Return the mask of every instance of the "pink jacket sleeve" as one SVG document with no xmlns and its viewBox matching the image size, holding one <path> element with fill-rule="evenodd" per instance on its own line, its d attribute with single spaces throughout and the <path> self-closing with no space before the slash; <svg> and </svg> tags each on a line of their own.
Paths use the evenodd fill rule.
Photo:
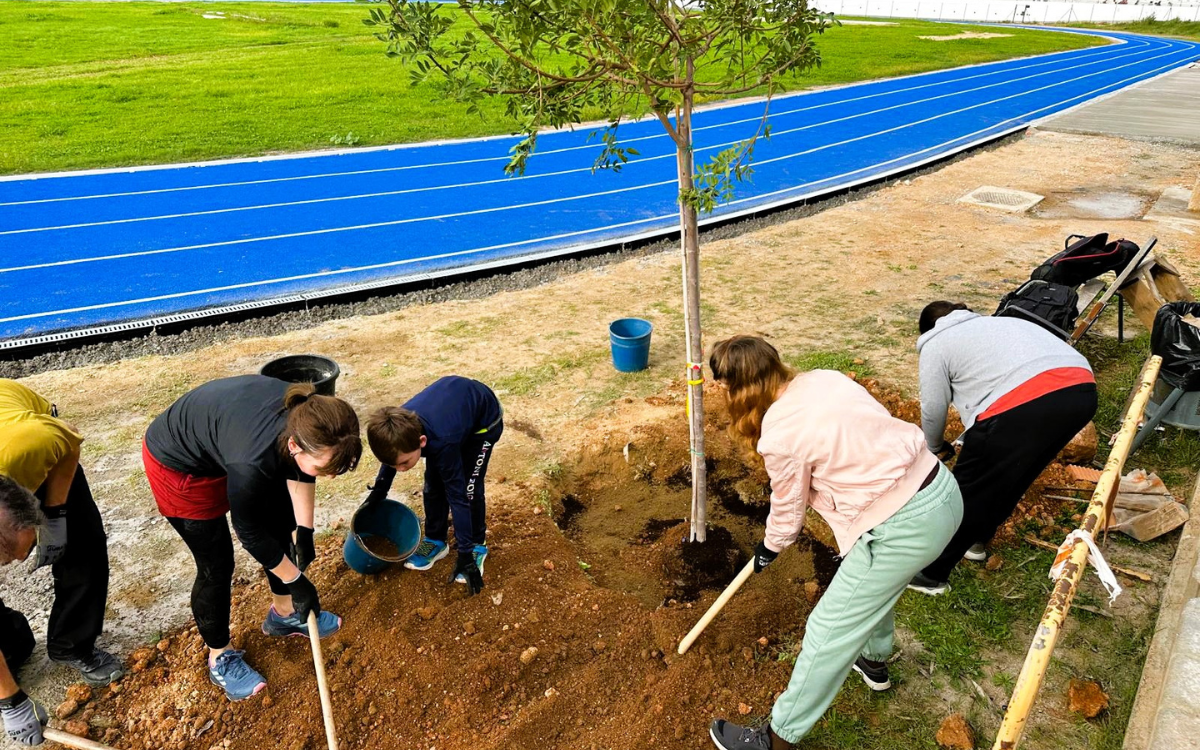
<svg viewBox="0 0 1200 750">
<path fill-rule="evenodd" d="M 759 442 L 759 450 L 764 459 L 766 469 L 771 482 L 772 494 L 770 504 L 770 512 L 766 523 L 765 538 L 766 546 L 773 551 L 780 552 L 795 542 L 804 524 L 808 503 L 812 467 L 787 451 L 781 451 Z"/>
</svg>

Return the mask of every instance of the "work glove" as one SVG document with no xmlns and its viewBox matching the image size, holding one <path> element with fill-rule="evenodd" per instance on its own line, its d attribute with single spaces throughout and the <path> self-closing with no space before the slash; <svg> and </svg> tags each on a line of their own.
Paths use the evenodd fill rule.
<svg viewBox="0 0 1200 750">
<path fill-rule="evenodd" d="M 948 441 L 944 441 L 941 447 L 935 453 L 938 459 L 947 464 L 955 458 L 957 454 L 954 445 Z"/>
<path fill-rule="evenodd" d="M 385 499 L 386 499 L 388 492 L 381 489 L 376 489 L 374 485 L 368 485 L 369 491 L 363 503 L 364 506 L 371 506 L 376 504 Z"/>
<path fill-rule="evenodd" d="M 296 617 L 306 622 L 310 611 L 319 615 L 321 611 L 318 592 L 313 584 L 302 574 L 298 578 L 291 582 L 286 583 L 290 593 Z"/>
<path fill-rule="evenodd" d="M 0 711 L 7 734 L 13 741 L 26 745 L 41 745 L 44 740 L 42 729 L 48 722 L 49 716 L 45 708 L 29 697 L 23 691 L 19 691 L 13 696 L 0 702 Z"/>
<path fill-rule="evenodd" d="M 474 595 L 480 593 L 484 586 L 481 572 L 477 565 L 473 552 L 469 551 L 464 552 L 460 551 L 457 555 L 456 567 L 450 577 L 450 582 L 454 582 L 456 578 L 460 574 L 464 576 L 470 595 Z"/>
<path fill-rule="evenodd" d="M 66 504 L 43 509 L 47 521 L 37 529 L 37 553 L 34 570 L 58 562 L 65 554 L 68 537 L 66 516 L 67 512 Z"/>
<path fill-rule="evenodd" d="M 295 546 L 296 556 L 296 564 L 302 572 L 306 570 L 315 558 L 314 533 L 314 529 L 302 526 L 298 526 L 296 530 Z"/>
<path fill-rule="evenodd" d="M 760 573 L 778 557 L 779 553 L 771 550 L 765 546 L 765 540 L 759 542 L 755 550 L 754 557 L 754 573 Z"/>
</svg>

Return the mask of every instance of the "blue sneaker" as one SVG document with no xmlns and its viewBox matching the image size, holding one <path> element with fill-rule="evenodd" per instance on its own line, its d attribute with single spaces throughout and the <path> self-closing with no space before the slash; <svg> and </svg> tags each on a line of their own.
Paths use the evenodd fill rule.
<svg viewBox="0 0 1200 750">
<path fill-rule="evenodd" d="M 485 561 L 488 555 L 488 548 L 484 545 L 476 545 L 473 551 L 476 563 L 481 575 L 483 574 Z M 455 583 L 465 584 L 466 580 L 464 576 L 460 574 L 455 577 Z"/>
<path fill-rule="evenodd" d="M 433 540 L 425 537 L 413 555 L 408 558 L 404 565 L 406 569 L 421 571 L 429 570 L 437 561 L 445 557 L 448 553 L 448 546 L 446 542 Z"/>
<path fill-rule="evenodd" d="M 299 636 L 307 638 L 309 636 L 308 623 L 293 615 L 289 616 L 281 616 L 272 606 L 262 626 L 263 633 L 270 636 Z M 338 632 L 342 624 L 342 618 L 326 610 L 322 610 L 318 616 L 318 634 L 321 639 Z"/>
<path fill-rule="evenodd" d="M 210 681 L 224 690 L 229 701 L 240 701 L 254 696 L 266 687 L 266 682 L 262 675 L 248 665 L 244 659 L 244 650 L 227 650 L 218 655 L 213 666 L 209 670 Z"/>
</svg>

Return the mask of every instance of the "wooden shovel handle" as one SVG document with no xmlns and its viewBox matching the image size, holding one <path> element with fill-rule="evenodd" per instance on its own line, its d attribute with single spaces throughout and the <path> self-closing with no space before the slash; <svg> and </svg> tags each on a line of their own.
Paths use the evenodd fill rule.
<svg viewBox="0 0 1200 750">
<path fill-rule="evenodd" d="M 328 750 L 338 750 L 338 745 L 334 721 L 331 696 L 326 677 L 320 640 L 317 616 L 316 612 L 310 611 L 308 618 L 309 635 L 320 698 Z"/>
<path fill-rule="evenodd" d="M 732 597 L 751 576 L 754 572 L 754 561 L 752 558 L 734 580 L 722 593 L 700 620 L 682 640 L 678 648 L 678 654 L 683 656 L 704 630 L 727 604 Z"/>
<path fill-rule="evenodd" d="M 76 748 L 79 750 L 114 750 L 109 746 L 95 742 L 64 731 L 54 729 L 49 727 L 44 727 L 42 732 L 45 739 L 70 747 Z"/>
</svg>

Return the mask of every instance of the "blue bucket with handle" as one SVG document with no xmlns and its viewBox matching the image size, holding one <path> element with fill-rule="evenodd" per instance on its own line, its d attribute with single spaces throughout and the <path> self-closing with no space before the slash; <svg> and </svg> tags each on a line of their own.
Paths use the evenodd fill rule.
<svg viewBox="0 0 1200 750">
<path fill-rule="evenodd" d="M 622 318 L 612 322 L 609 327 L 613 364 L 619 372 L 636 372 L 647 369 L 652 331 L 652 324 L 644 319 L 632 318 Z"/>
<path fill-rule="evenodd" d="M 344 559 L 351 569 L 363 574 L 376 574 L 395 563 L 404 561 L 416 551 L 422 539 L 423 530 L 420 520 L 414 511 L 402 503 L 388 498 L 372 503 L 365 503 L 355 512 L 343 548 Z M 387 542 L 371 541 L 373 537 L 380 537 Z"/>
</svg>

